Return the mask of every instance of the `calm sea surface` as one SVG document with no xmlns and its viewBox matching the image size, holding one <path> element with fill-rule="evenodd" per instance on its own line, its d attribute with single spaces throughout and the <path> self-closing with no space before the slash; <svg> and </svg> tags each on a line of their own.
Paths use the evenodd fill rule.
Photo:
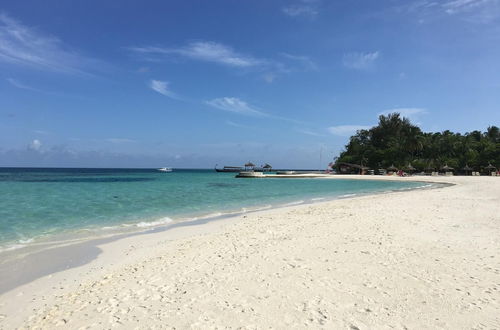
<svg viewBox="0 0 500 330">
<path fill-rule="evenodd" d="M 0 249 L 8 249 L 55 235 L 84 230 L 107 230 L 118 227 L 134 227 L 141 228 L 205 216 L 302 202 L 306 202 L 355 194 L 378 192 L 422 186 L 422 183 L 349 180 L 301 179 L 235 179 L 233 173 L 217 173 L 212 170 L 185 170 L 175 169 L 170 173 L 162 173 L 152 169 L 48 169 L 0 168 Z"/>
</svg>

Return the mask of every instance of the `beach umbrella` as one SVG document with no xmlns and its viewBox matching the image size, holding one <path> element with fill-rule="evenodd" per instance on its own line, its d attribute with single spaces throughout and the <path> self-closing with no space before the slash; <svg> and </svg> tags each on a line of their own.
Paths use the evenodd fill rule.
<svg viewBox="0 0 500 330">
<path fill-rule="evenodd" d="M 406 169 L 409 171 L 414 171 L 417 169 L 415 168 L 410 164 L 412 163 L 410 163 L 406 166 L 405 170 Z"/>
<path fill-rule="evenodd" d="M 431 160 L 430 159 L 427 163 L 426 167 L 425 168 L 426 171 L 431 170 L 429 171 L 434 171 L 435 169 L 434 162 Z"/>
<path fill-rule="evenodd" d="M 496 167 L 494 166 L 490 163 L 489 162 L 488 166 L 485 167 L 485 169 L 490 170 L 496 170 Z"/>
<path fill-rule="evenodd" d="M 470 167 L 466 164 L 466 165 L 462 168 L 463 172 L 464 170 L 467 176 L 468 172 L 472 171 L 474 169 Z"/>
<path fill-rule="evenodd" d="M 490 163 L 489 162 L 488 166 L 485 167 L 485 168 L 488 172 L 492 172 L 496 171 L 496 167 L 494 166 Z"/>
<path fill-rule="evenodd" d="M 441 168 L 443 169 L 441 170 L 446 171 L 453 171 L 454 169 L 455 168 L 448 166 L 447 164 Z"/>
<path fill-rule="evenodd" d="M 397 168 L 392 164 L 391 166 L 387 168 L 387 170 L 392 171 L 396 171 L 399 169 Z"/>
</svg>

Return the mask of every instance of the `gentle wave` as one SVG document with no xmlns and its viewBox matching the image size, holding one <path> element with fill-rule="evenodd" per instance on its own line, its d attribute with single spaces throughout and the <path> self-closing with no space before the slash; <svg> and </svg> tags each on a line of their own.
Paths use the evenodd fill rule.
<svg viewBox="0 0 500 330">
<path fill-rule="evenodd" d="M 145 228 L 163 225 L 173 222 L 173 220 L 172 219 L 168 217 L 165 217 L 158 220 L 150 222 L 140 222 L 135 224 L 135 226 L 141 228 Z"/>
<path fill-rule="evenodd" d="M 340 195 L 339 198 L 346 198 L 355 196 L 358 194 L 347 194 L 343 195 Z"/>
<path fill-rule="evenodd" d="M 0 252 L 5 252 L 14 250 L 22 248 L 26 246 L 25 244 L 16 244 L 12 245 L 8 245 L 4 247 L 0 247 Z"/>
<path fill-rule="evenodd" d="M 305 203 L 305 201 L 303 200 L 299 200 L 301 201 L 296 201 L 284 204 L 282 205 L 285 206 L 290 206 L 297 205 Z"/>
</svg>

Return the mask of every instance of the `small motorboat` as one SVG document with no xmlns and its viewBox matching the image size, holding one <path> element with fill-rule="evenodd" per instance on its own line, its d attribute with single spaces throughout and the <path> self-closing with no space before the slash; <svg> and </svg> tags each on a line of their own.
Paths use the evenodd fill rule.
<svg viewBox="0 0 500 330">
<path fill-rule="evenodd" d="M 164 172 L 172 172 L 172 168 L 166 167 L 162 167 L 164 168 L 158 168 L 157 171 Z"/>
</svg>

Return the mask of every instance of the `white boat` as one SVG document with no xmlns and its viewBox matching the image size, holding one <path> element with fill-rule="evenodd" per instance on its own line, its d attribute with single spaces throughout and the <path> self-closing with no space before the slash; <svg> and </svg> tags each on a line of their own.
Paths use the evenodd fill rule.
<svg viewBox="0 0 500 330">
<path fill-rule="evenodd" d="M 161 172 L 172 172 L 172 168 L 166 167 L 162 167 L 164 168 L 158 168 L 157 170 Z"/>
</svg>

